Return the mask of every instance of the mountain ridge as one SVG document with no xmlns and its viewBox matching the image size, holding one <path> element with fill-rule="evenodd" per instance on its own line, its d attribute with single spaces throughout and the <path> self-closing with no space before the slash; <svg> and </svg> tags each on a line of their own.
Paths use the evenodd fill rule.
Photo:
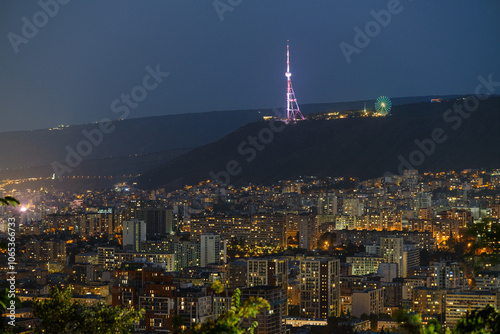
<svg viewBox="0 0 500 334">
<path fill-rule="evenodd" d="M 498 128 L 500 121 L 500 98 L 492 97 L 479 103 L 479 108 L 470 117 L 457 120 L 458 114 L 448 114 L 448 110 L 453 110 L 453 105 L 461 103 L 462 99 L 453 99 L 438 103 L 417 103 L 408 105 L 394 106 L 392 115 L 388 117 L 308 121 L 288 125 L 281 133 L 275 133 L 273 140 L 262 149 L 252 161 L 248 162 L 246 157 L 238 153 L 239 145 L 269 127 L 269 123 L 261 122 L 249 124 L 215 142 L 193 150 L 139 177 L 139 186 L 147 189 L 161 187 L 172 188 L 217 177 L 223 183 L 230 176 L 230 183 L 248 182 L 265 183 L 307 175 L 326 176 L 348 176 L 367 178 L 382 176 L 387 173 L 398 174 L 405 167 L 403 161 L 413 161 L 415 169 L 428 170 L 442 170 L 468 168 L 500 168 L 500 158 L 498 146 L 500 135 Z M 433 132 L 440 128 L 446 138 L 442 143 L 435 142 L 431 154 L 426 154 L 416 142 L 427 143 L 430 151 Z"/>
<path fill-rule="evenodd" d="M 113 176 L 126 174 L 138 175 L 154 169 L 191 150 L 216 141 L 236 130 L 253 122 L 261 120 L 263 116 L 271 116 L 283 111 L 275 109 L 250 109 L 237 111 L 232 110 L 135 118 L 113 121 L 111 125 L 116 128 L 110 133 L 103 133 L 102 143 L 91 146 L 91 153 L 84 157 L 65 177 L 102 175 Z M 93 131 L 102 125 L 98 123 L 88 123 L 81 125 L 77 125 L 49 130 L 45 129 L 7 132 L 0 133 L 0 153 L 2 157 L 0 161 L 0 179 L 12 179 L 36 177 L 51 177 L 54 172 L 53 163 L 67 164 L 68 150 L 77 150 L 77 145 L 88 138 L 83 135 L 82 131 Z M 375 101 L 362 100 L 346 102 L 305 104 L 300 107 L 305 115 L 330 111 L 356 110 L 363 109 L 365 102 L 368 108 Z M 393 99 L 394 106 L 402 105 L 417 101 L 429 101 L 431 96 L 407 97 Z"/>
</svg>

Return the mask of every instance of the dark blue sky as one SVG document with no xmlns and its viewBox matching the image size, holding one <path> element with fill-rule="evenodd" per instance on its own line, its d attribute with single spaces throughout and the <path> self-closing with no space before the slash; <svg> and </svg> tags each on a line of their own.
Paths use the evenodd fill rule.
<svg viewBox="0 0 500 334">
<path fill-rule="evenodd" d="M 386 9 L 390 1 L 346 0 L 220 0 L 220 3 L 240 4 L 225 12 L 221 21 L 212 1 L 194 1 L 153 0 L 143 1 L 73 0 L 60 6 L 57 14 L 43 22 L 44 16 L 37 13 L 42 9 L 36 1 L 3 1 L 0 5 L 0 104 L 1 114 L 0 131 L 7 131 L 53 127 L 59 124 L 77 124 L 118 117 L 110 108 L 112 102 L 142 82 L 146 66 L 155 67 L 171 74 L 133 110 L 128 117 L 136 117 L 217 110 L 279 107 L 284 105 L 286 40 L 290 39 L 294 90 L 300 104 L 308 103 L 374 99 L 380 95 L 395 97 L 439 94 L 472 93 L 477 84 L 477 76 L 491 74 L 500 82 L 500 2 L 495 0 L 476 1 L 466 0 L 401 0 L 398 14 L 393 14 L 390 21 L 348 64 L 339 46 L 343 42 L 354 46 L 355 26 L 365 29 L 365 25 L 374 19 L 369 12 Z M 19 46 L 16 54 L 9 38 L 9 32 L 22 36 L 23 16 L 33 23 L 33 14 L 41 25 L 37 34 Z"/>
</svg>

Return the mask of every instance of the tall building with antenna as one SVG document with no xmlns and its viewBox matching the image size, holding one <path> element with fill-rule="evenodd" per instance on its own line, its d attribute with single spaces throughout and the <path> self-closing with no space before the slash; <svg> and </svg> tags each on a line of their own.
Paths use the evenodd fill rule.
<svg viewBox="0 0 500 334">
<path fill-rule="evenodd" d="M 287 113 L 286 122 L 295 122 L 298 120 L 304 120 L 304 117 L 300 111 L 294 91 L 292 85 L 291 79 L 289 50 L 289 41 L 287 41 L 287 70 L 286 74 L 287 80 Z"/>
</svg>

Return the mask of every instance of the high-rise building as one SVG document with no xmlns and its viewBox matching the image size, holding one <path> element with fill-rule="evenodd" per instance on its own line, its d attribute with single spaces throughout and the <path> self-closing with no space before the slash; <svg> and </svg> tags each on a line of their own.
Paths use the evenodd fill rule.
<svg viewBox="0 0 500 334">
<path fill-rule="evenodd" d="M 418 212 L 419 209 L 426 209 L 431 207 L 432 205 L 432 194 L 430 193 L 423 192 L 419 192 L 416 194 L 415 203 L 415 208 Z"/>
<path fill-rule="evenodd" d="M 476 279 L 476 289 L 482 291 L 491 291 L 496 292 L 500 291 L 500 271 L 480 271 L 477 276 Z"/>
<path fill-rule="evenodd" d="M 298 226 L 299 224 L 299 247 L 306 249 L 311 250 L 316 247 L 318 236 L 318 229 L 317 222 L 314 216 L 310 215 L 299 215 L 298 220 L 299 218 Z"/>
<path fill-rule="evenodd" d="M 124 208 L 118 209 L 114 208 L 113 211 L 113 233 L 121 233 L 123 228 L 123 221 L 127 219 L 127 212 Z"/>
<path fill-rule="evenodd" d="M 380 221 L 379 230 L 397 231 L 401 231 L 402 229 L 402 214 L 401 212 L 390 210 L 385 208 L 380 210 Z"/>
<path fill-rule="evenodd" d="M 179 241 L 174 243 L 175 265 L 177 271 L 179 271 L 186 267 L 192 267 L 200 265 L 200 243 L 193 241 Z"/>
<path fill-rule="evenodd" d="M 343 214 L 347 216 L 354 216 L 358 217 L 363 215 L 364 213 L 364 204 L 362 200 L 358 198 L 345 198 L 343 201 Z"/>
<path fill-rule="evenodd" d="M 399 307 L 403 304 L 402 293 L 403 282 L 399 281 L 395 282 L 390 282 L 382 283 L 384 290 L 384 308 L 386 313 L 388 308 L 395 308 Z"/>
<path fill-rule="evenodd" d="M 453 208 L 453 209 L 445 211 L 438 212 L 436 215 L 437 218 L 444 220 L 450 220 L 452 223 L 452 237 L 460 237 L 460 230 L 466 227 L 468 224 L 473 222 L 473 216 L 470 210 L 459 209 Z"/>
<path fill-rule="evenodd" d="M 358 317 L 359 317 L 363 314 L 380 314 L 384 313 L 384 287 L 379 289 L 370 289 L 353 291 L 352 296 L 352 315 Z"/>
<path fill-rule="evenodd" d="M 98 247 L 98 264 L 104 266 L 104 268 L 109 269 L 114 267 L 115 265 L 115 251 L 116 251 L 114 247 Z"/>
<path fill-rule="evenodd" d="M 216 264 L 223 263 L 225 258 L 226 250 L 226 243 L 221 239 L 220 235 L 213 233 L 207 233 L 201 235 L 200 242 L 200 266 L 205 267 L 209 264 Z"/>
<path fill-rule="evenodd" d="M 96 211 L 86 213 L 81 221 L 79 234 L 90 236 L 106 234 L 109 235 L 113 235 L 115 232 L 115 216 L 113 208 L 102 208 Z"/>
<path fill-rule="evenodd" d="M 285 319 L 287 312 L 287 296 L 286 291 L 283 291 L 280 287 L 266 286 L 259 286 L 246 288 L 241 290 L 241 301 L 244 302 L 253 297 L 260 297 L 266 299 L 272 307 L 269 311 L 264 309 L 258 314 L 255 319 L 258 323 L 255 333 L 258 334 L 285 334 L 286 332 L 284 319 Z M 242 325 L 244 327 L 249 327 L 253 321 L 253 319 L 245 319 Z"/>
<path fill-rule="evenodd" d="M 153 263 L 165 270 L 167 272 L 171 272 L 175 271 L 175 254 L 171 253 L 161 253 L 157 252 L 153 253 L 140 252 L 120 251 L 116 251 L 115 254 L 115 267 L 119 267 L 122 263 L 129 262 L 146 262 Z"/>
<path fill-rule="evenodd" d="M 282 288 L 286 293 L 288 280 L 288 264 L 287 259 L 267 258 L 269 259 L 258 258 L 260 259 L 247 259 L 247 287 L 262 286 L 277 286 Z"/>
<path fill-rule="evenodd" d="M 434 216 L 433 209 L 429 207 L 430 208 L 422 208 L 417 210 L 417 218 L 423 220 L 430 220 L 434 218 Z"/>
<path fill-rule="evenodd" d="M 42 261 L 53 262 L 66 263 L 67 260 L 66 255 L 66 250 L 67 246 L 65 241 L 47 241 L 45 242 L 41 242 L 40 252 Z"/>
<path fill-rule="evenodd" d="M 357 255 L 346 258 L 346 263 L 350 263 L 352 266 L 352 275 L 358 275 L 360 276 L 378 272 L 377 271 L 380 263 L 381 263 L 385 260 L 381 257 L 375 256 L 367 254 L 366 255 L 362 254 L 357 254 Z"/>
<path fill-rule="evenodd" d="M 173 220 L 173 214 L 171 209 L 163 208 L 142 208 L 138 210 L 137 209 L 138 219 L 145 220 L 146 224 L 147 235 L 151 237 L 154 236 L 164 236 L 170 234 L 174 231 Z"/>
<path fill-rule="evenodd" d="M 499 219 L 500 217 L 500 203 L 496 203 L 492 205 L 491 209 L 491 214 L 492 218 Z"/>
<path fill-rule="evenodd" d="M 123 248 L 125 249 L 129 248 L 135 251 L 139 251 L 141 247 L 141 242 L 146 241 L 146 237 L 147 229 L 146 224 L 143 220 L 133 219 L 132 220 L 124 221 L 123 224 Z"/>
<path fill-rule="evenodd" d="M 128 211 L 129 219 L 137 219 L 145 221 L 148 239 L 155 237 L 162 237 L 175 231 L 173 216 L 173 210 L 165 207 L 164 203 L 160 201 L 131 201 L 129 204 L 129 209 Z"/>
<path fill-rule="evenodd" d="M 172 330 L 172 319 L 175 313 L 175 309 L 177 292 L 177 288 L 173 281 L 173 276 L 167 274 L 162 268 L 150 263 L 139 263 L 123 263 L 120 268 L 115 271 L 115 282 L 112 288 L 112 306 L 133 307 L 138 310 L 143 308 L 145 311 L 144 317 L 140 322 L 135 329 L 145 331 L 163 331 Z"/>
<path fill-rule="evenodd" d="M 300 282 L 298 277 L 294 277 L 294 278 L 289 279 L 288 283 L 287 294 L 288 313 L 289 315 L 293 309 L 294 313 L 299 314 L 300 306 Z"/>
<path fill-rule="evenodd" d="M 252 243 L 257 244 L 269 244 L 269 243 L 274 245 L 285 246 L 286 242 L 286 219 L 285 215 L 277 214 L 260 214 L 251 216 L 251 224 L 252 228 L 250 238 L 254 237 L 256 240 Z"/>
<path fill-rule="evenodd" d="M 355 216 L 350 216 L 342 215 L 336 217 L 335 229 L 338 230 L 348 229 L 351 230 L 355 228 L 357 221 L 357 217 Z"/>
<path fill-rule="evenodd" d="M 230 262 L 228 266 L 227 283 L 227 288 L 231 289 L 234 288 L 241 288 L 247 286 L 247 260 L 235 260 L 237 261 Z"/>
<path fill-rule="evenodd" d="M 203 215 L 199 216 L 194 216 L 190 218 L 190 226 L 192 238 L 199 239 L 203 233 L 215 233 L 220 235 L 222 239 L 227 240 L 236 239 L 243 240 L 247 243 L 252 245 L 271 244 L 284 246 L 286 242 L 286 238 L 285 215 L 277 214 L 260 214 L 249 217 L 247 216 L 236 216 L 214 215 L 207 216 Z"/>
<path fill-rule="evenodd" d="M 177 309 L 177 314 L 183 318 L 185 325 L 189 327 L 193 324 L 198 323 L 202 323 L 214 319 L 213 304 L 213 296 L 207 292 L 207 288 L 196 288 L 184 288 L 178 290 Z"/>
<path fill-rule="evenodd" d="M 294 247 L 298 247 L 299 245 L 299 215 L 292 213 L 288 213 L 287 212 L 285 220 L 286 219 L 285 225 L 286 229 L 286 245 L 289 246 Z"/>
<path fill-rule="evenodd" d="M 431 281 L 430 277 L 426 276 L 414 276 L 412 277 L 408 277 L 404 279 L 403 283 L 402 296 L 403 300 L 412 300 L 413 298 L 413 293 L 415 288 L 420 287 L 426 287 L 430 288 L 431 286 Z"/>
<path fill-rule="evenodd" d="M 380 245 L 378 244 L 372 244 L 370 245 L 366 245 L 365 247 L 366 253 L 372 255 L 376 256 L 380 255 Z"/>
<path fill-rule="evenodd" d="M 72 265 L 72 269 L 73 271 L 72 275 L 74 282 L 79 283 L 87 283 L 91 282 L 95 280 L 95 266 L 91 264 L 86 263 L 76 263 Z"/>
<path fill-rule="evenodd" d="M 94 264 L 98 264 L 98 254 L 95 252 L 87 252 L 85 253 L 76 254 L 75 257 L 75 263 L 83 263 Z"/>
<path fill-rule="evenodd" d="M 45 262 L 53 262 L 66 263 L 66 242 L 62 241 L 56 241 L 48 240 L 50 241 L 31 240 L 25 244 L 24 257 L 26 261 Z"/>
<path fill-rule="evenodd" d="M 413 289 L 412 307 L 412 311 L 416 312 L 420 314 L 433 315 L 444 315 L 446 290 L 445 290 L 435 288 L 419 287 Z"/>
<path fill-rule="evenodd" d="M 455 262 L 443 261 L 438 262 L 431 263 L 431 276 L 432 280 L 431 285 L 439 289 L 460 289 L 464 287 L 464 276 L 463 271 L 459 263 Z"/>
<path fill-rule="evenodd" d="M 478 292 L 463 292 L 447 293 L 446 298 L 445 323 L 446 327 L 453 327 L 458 322 L 460 318 L 464 317 L 468 311 L 474 311 L 482 309 L 488 305 L 491 305 L 497 309 L 497 294 L 488 292 Z"/>
<path fill-rule="evenodd" d="M 300 311 L 305 317 L 314 318 L 327 318 L 331 316 L 339 316 L 341 311 L 340 302 L 340 260 L 331 258 L 317 258 L 301 260 L 300 265 L 300 272 L 299 276 L 300 282 Z"/>
<path fill-rule="evenodd" d="M 321 215 L 337 215 L 337 198 L 334 193 L 328 193 L 318 198 L 318 214 Z"/>
<path fill-rule="evenodd" d="M 407 186 L 413 189 L 418 185 L 419 179 L 419 175 L 418 170 L 413 169 L 411 170 L 404 170 L 403 175 L 402 182 L 403 180 L 402 185 Z"/>
<path fill-rule="evenodd" d="M 223 314 L 231 310 L 232 297 L 223 293 L 218 295 L 214 293 L 213 300 L 213 314 L 216 318 Z"/>
<path fill-rule="evenodd" d="M 381 281 L 384 282 L 391 282 L 396 278 L 398 277 L 398 264 L 394 263 L 380 263 L 377 272 L 378 275 L 381 276 Z"/>
<path fill-rule="evenodd" d="M 388 236 L 386 237 L 380 237 L 380 256 L 384 258 L 386 263 L 394 263 L 398 264 L 398 276 L 403 277 L 403 237 Z"/>
<path fill-rule="evenodd" d="M 420 264 L 420 250 L 418 249 L 416 244 L 412 244 L 408 243 L 410 244 L 403 244 L 403 260 L 402 277 L 407 277 L 408 273 L 411 268 L 418 267 Z"/>
</svg>

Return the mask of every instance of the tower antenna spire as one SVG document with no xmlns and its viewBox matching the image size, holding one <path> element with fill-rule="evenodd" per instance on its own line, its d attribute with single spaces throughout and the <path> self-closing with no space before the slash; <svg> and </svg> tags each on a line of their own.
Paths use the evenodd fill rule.
<svg viewBox="0 0 500 334">
<path fill-rule="evenodd" d="M 289 42 L 287 39 L 287 74 L 290 73 L 289 66 Z M 287 76 L 288 78 L 288 75 Z"/>
<path fill-rule="evenodd" d="M 297 103 L 297 99 L 296 99 L 292 85 L 291 78 L 291 74 L 289 64 L 290 64 L 289 55 L 289 42 L 287 39 L 287 72 L 284 74 L 287 78 L 287 115 L 286 122 L 296 122 L 298 119 L 303 120 L 305 119 L 301 112 Z"/>
</svg>

